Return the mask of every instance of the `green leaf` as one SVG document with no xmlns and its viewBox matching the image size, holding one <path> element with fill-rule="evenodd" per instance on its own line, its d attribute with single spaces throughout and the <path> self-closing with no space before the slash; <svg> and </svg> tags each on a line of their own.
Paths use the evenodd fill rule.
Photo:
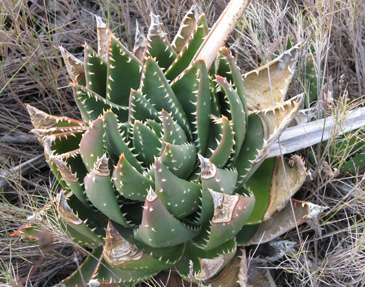
<svg viewBox="0 0 365 287">
<path fill-rule="evenodd" d="M 123 153 L 126 158 L 139 172 L 143 172 L 143 168 L 134 155 L 129 147 L 129 143 L 126 138 L 126 130 L 121 134 L 119 130 L 119 126 L 118 121 L 116 115 L 112 112 L 109 111 L 104 114 L 105 134 L 107 150 L 109 154 L 119 157 Z"/>
<path fill-rule="evenodd" d="M 217 75 L 216 77 L 216 81 L 219 85 L 224 91 L 226 96 L 229 103 L 230 110 L 228 112 L 228 118 L 232 121 L 233 125 L 234 137 L 235 143 L 233 157 L 232 161 L 235 162 L 238 156 L 243 142 L 245 138 L 246 128 L 246 119 L 247 115 L 246 115 L 244 107 L 240 98 L 236 90 L 228 83 L 227 79 Z"/>
<path fill-rule="evenodd" d="M 215 248 L 229 240 L 235 237 L 235 236 L 243 227 L 249 218 L 255 205 L 255 198 L 250 196 L 234 195 L 225 194 L 209 190 L 213 199 L 214 205 L 214 215 L 209 224 L 205 224 L 205 231 L 202 231 L 198 237 L 194 239 L 194 242 L 202 248 L 206 250 L 210 250 Z"/>
<path fill-rule="evenodd" d="M 66 132 L 76 131 L 85 129 L 85 125 L 84 122 L 67 117 L 63 116 L 56 116 L 50 115 L 28 104 L 25 104 L 27 110 L 34 128 L 31 132 L 37 133 L 41 136 Z"/>
<path fill-rule="evenodd" d="M 238 187 L 242 186 L 248 179 L 251 175 L 255 169 L 252 168 L 252 165 L 264 143 L 264 132 L 262 123 L 258 115 L 253 114 L 248 117 L 248 126 L 246 136 L 240 152 L 235 163 L 235 168 L 237 169 L 239 177 L 238 182 Z M 260 165 L 256 165 L 257 168 Z"/>
<path fill-rule="evenodd" d="M 85 65 L 86 87 L 91 91 L 97 94 L 102 98 L 106 98 L 107 86 L 107 63 L 103 60 L 100 57 L 92 48 L 86 44 L 84 49 L 85 53 L 84 57 L 85 59 Z"/>
<path fill-rule="evenodd" d="M 151 189 L 146 199 L 144 206 L 142 221 L 135 233 L 135 238 L 140 241 L 152 247 L 161 247 L 174 246 L 186 242 L 200 233 L 197 229 L 193 229 L 182 223 L 170 214 L 154 191 Z"/>
<path fill-rule="evenodd" d="M 254 236 L 260 225 L 261 224 L 249 225 L 251 224 L 247 224 L 243 226 L 243 227 L 236 235 L 236 239 L 238 246 L 245 246 L 253 236 Z"/>
<path fill-rule="evenodd" d="M 104 259 L 112 266 L 119 269 L 134 271 L 141 270 L 147 270 L 150 272 L 157 272 L 169 268 L 173 266 L 173 261 L 178 260 L 181 256 L 183 248 L 178 248 L 159 250 L 159 258 L 156 258 L 150 255 L 145 251 L 147 245 L 143 245 L 142 250 L 135 245 L 136 240 L 127 241 L 117 230 L 109 220 L 106 230 L 105 247 L 104 245 L 103 255 Z M 163 252 L 164 258 L 161 257 Z M 175 252 L 180 249 L 180 252 Z"/>
<path fill-rule="evenodd" d="M 160 161 L 174 174 L 180 178 L 187 179 L 191 175 L 194 170 L 196 163 L 197 157 L 195 145 L 191 144 L 177 145 L 165 143 L 162 153 L 160 157 Z"/>
<path fill-rule="evenodd" d="M 189 124 L 188 119 L 179 101 L 171 88 L 169 83 L 165 77 L 162 71 L 157 64 L 152 58 L 148 58 L 146 61 L 140 89 L 153 106 L 159 111 L 165 110 L 170 113 L 172 113 L 172 116 L 179 124 L 185 131 L 190 140 L 191 137 L 191 132 Z"/>
<path fill-rule="evenodd" d="M 248 224 L 255 224 L 261 222 L 266 210 L 269 203 L 270 187 L 274 169 L 276 158 L 269 158 L 264 161 L 261 165 L 245 184 L 245 188 L 252 192 L 256 198 L 256 202 L 261 204 L 256 204 L 251 216 L 248 221 Z"/>
<path fill-rule="evenodd" d="M 84 193 L 84 190 L 79 182 L 83 183 L 83 179 L 87 172 L 87 171 L 79 153 L 75 156 L 63 157 L 53 157 L 49 158 L 49 164 L 54 165 L 53 168 L 57 169 L 68 188 L 85 206 L 89 206 L 89 204 Z M 76 169 L 82 172 L 75 172 L 75 168 Z"/>
<path fill-rule="evenodd" d="M 208 175 L 202 166 L 202 171 L 201 182 L 203 188 L 207 188 L 217 192 L 233 195 L 235 189 L 237 178 L 237 173 L 235 170 L 231 170 L 221 169 L 214 166 L 212 166 L 213 172 L 209 172 Z M 205 163 L 201 166 L 208 164 Z M 208 160 L 204 159 L 205 162 Z"/>
<path fill-rule="evenodd" d="M 113 103 L 123 106 L 128 107 L 129 105 L 129 97 L 132 89 L 138 89 L 140 82 L 142 67 L 142 63 L 131 53 L 130 53 L 114 36 L 110 38 L 110 48 L 108 60 L 107 94 L 107 99 Z"/>
<path fill-rule="evenodd" d="M 85 131 L 81 130 L 77 130 L 79 131 L 74 131 L 59 133 L 52 135 L 44 137 L 43 140 L 45 143 L 45 152 L 47 156 L 52 156 L 65 154 L 70 153 L 70 154 L 75 152 L 78 148 L 79 143 Z"/>
<path fill-rule="evenodd" d="M 169 67 L 175 59 L 177 55 L 175 51 L 172 47 L 167 38 L 162 28 L 162 25 L 159 20 L 158 16 L 151 13 L 151 24 L 148 32 L 147 39 L 147 44 L 146 57 L 150 57 L 156 59 L 159 66 L 164 69 L 168 69 Z"/>
<path fill-rule="evenodd" d="M 207 71 L 204 60 L 198 60 L 181 73 L 174 81 L 171 85 L 171 87 L 179 101 L 182 105 L 191 125 L 191 129 L 193 134 L 193 139 L 196 144 L 199 153 L 204 154 L 207 148 L 208 136 L 209 129 L 208 128 L 210 120 L 209 116 L 210 114 L 210 84 Z"/>
<path fill-rule="evenodd" d="M 198 184 L 184 180 L 180 178 L 175 175 L 166 167 L 160 162 L 156 159 L 155 166 L 155 191 L 158 197 L 164 205 L 167 210 L 175 217 L 179 219 L 187 216 L 193 212 L 198 209 L 199 203 L 200 192 L 201 186 Z"/>
<path fill-rule="evenodd" d="M 134 270 L 125 270 L 113 267 L 104 260 L 106 259 L 102 259 L 96 270 L 92 279 L 102 282 L 100 286 L 110 286 L 110 284 L 122 286 L 120 285 L 123 284 L 123 286 L 127 286 L 130 284 L 134 284 L 144 280 L 156 274 L 157 272 L 146 269 Z"/>
<path fill-rule="evenodd" d="M 159 115 L 157 110 L 156 109 L 145 96 L 142 95 L 140 91 L 138 91 L 132 90 L 130 97 L 129 121 L 130 124 L 133 124 L 135 120 L 144 121 L 148 119 L 152 119 L 156 121 L 159 121 Z"/>
<path fill-rule="evenodd" d="M 153 120 L 147 119 L 149 120 L 146 120 L 147 125 L 154 131 L 158 138 L 162 138 L 163 136 L 163 127 L 160 122 L 155 122 L 157 121 Z"/>
<path fill-rule="evenodd" d="M 103 138 L 104 131 L 103 130 L 103 122 L 102 118 L 98 118 L 90 124 L 88 130 L 84 133 L 80 142 L 80 151 L 81 157 L 86 167 L 89 172 L 93 169 L 96 162 L 102 157 L 104 153 Z"/>
<path fill-rule="evenodd" d="M 96 270 L 100 260 L 102 252 L 102 247 L 96 247 L 92 252 L 83 262 L 75 272 L 73 273 L 68 277 L 60 282 L 61 283 L 65 284 L 65 286 L 82 286 L 86 283 L 84 282 L 89 282 L 94 274 L 95 270 Z"/>
<path fill-rule="evenodd" d="M 113 173 L 113 181 L 115 186 L 117 190 L 121 195 L 125 197 L 133 200 L 144 201 L 147 195 L 147 191 L 152 187 L 154 187 L 154 181 L 138 172 L 129 162 L 123 153 L 122 153 Z"/>
<path fill-rule="evenodd" d="M 245 122 L 241 123 L 241 128 L 244 129 L 244 133 L 245 133 L 246 127 L 248 120 L 248 115 L 246 99 L 245 94 L 244 86 L 240 69 L 237 65 L 235 58 L 231 55 L 230 51 L 225 47 L 224 47 L 219 50 L 220 56 L 221 54 L 220 60 L 224 60 L 228 66 L 228 70 L 227 71 L 226 70 L 224 75 L 222 75 L 218 72 L 217 74 L 227 78 L 228 82 L 230 82 L 234 86 L 243 106 L 244 111 L 245 115 Z"/>
<path fill-rule="evenodd" d="M 199 283 L 203 280 L 209 279 L 215 276 L 219 271 L 223 269 L 226 264 L 232 259 L 235 254 L 237 249 L 237 245 L 235 239 L 231 239 L 214 249 L 207 251 L 199 248 L 191 243 L 187 243 L 187 245 L 183 256 L 179 263 L 176 265 L 176 269 L 183 278 L 187 280 L 191 280 L 195 281 Z M 192 270 L 190 269 L 192 266 Z"/>
<path fill-rule="evenodd" d="M 189 66 L 193 58 L 203 42 L 205 37 L 208 33 L 208 27 L 206 19 L 203 13 L 199 18 L 195 27 L 189 38 L 176 59 L 167 71 L 166 74 L 167 79 L 172 80 L 175 78 Z"/>
<path fill-rule="evenodd" d="M 103 244 L 104 240 L 88 227 L 88 225 L 77 216 L 68 204 L 65 196 L 62 190 L 58 196 L 57 201 L 57 208 L 58 214 L 66 223 L 65 231 L 69 233 L 73 237 L 74 241 L 78 242 L 80 244 L 89 246 L 97 246 Z"/>
<path fill-rule="evenodd" d="M 217 138 L 218 144 L 216 148 L 212 153 L 209 159 L 213 163 L 220 168 L 225 166 L 230 157 L 233 152 L 234 140 L 234 132 L 231 123 L 226 116 L 222 116 L 222 118 L 214 121 L 214 125 L 220 125 L 221 127 L 217 129 L 223 132 L 219 135 L 220 137 L 219 141 Z"/>
<path fill-rule="evenodd" d="M 121 208 L 118 203 L 109 173 L 108 165 L 108 161 L 105 154 L 96 164 L 94 169 L 86 176 L 84 181 L 86 194 L 91 203 L 104 214 L 114 221 L 126 227 L 131 227 L 130 223 L 121 212 Z"/>
<path fill-rule="evenodd" d="M 199 209 L 197 213 L 197 215 L 198 215 L 196 220 L 194 220 L 194 223 L 200 225 L 207 222 L 209 219 L 210 221 L 213 216 L 214 212 L 214 204 L 213 199 L 210 193 L 208 188 L 202 188 L 201 191 L 201 197 Z"/>
<path fill-rule="evenodd" d="M 163 141 L 169 143 L 179 145 L 188 143 L 188 140 L 184 131 L 178 123 L 172 119 L 171 115 L 167 112 L 163 110 L 160 114 L 161 121 L 163 125 Z"/>
<path fill-rule="evenodd" d="M 138 121 L 136 121 L 133 126 L 133 144 L 135 151 L 138 156 L 146 166 L 148 166 L 154 163 L 156 157 L 160 154 L 162 145 L 159 137 L 155 133 L 154 131 L 142 123 Z"/>
<path fill-rule="evenodd" d="M 111 102 L 101 97 L 97 94 L 90 90 L 77 84 L 74 88 L 75 99 L 78 106 L 85 122 L 89 122 L 96 119 L 104 113 L 105 111 L 110 110 L 114 112 L 118 117 L 119 121 L 126 122 L 128 119 L 128 107 L 126 107 L 111 103 Z"/>
</svg>

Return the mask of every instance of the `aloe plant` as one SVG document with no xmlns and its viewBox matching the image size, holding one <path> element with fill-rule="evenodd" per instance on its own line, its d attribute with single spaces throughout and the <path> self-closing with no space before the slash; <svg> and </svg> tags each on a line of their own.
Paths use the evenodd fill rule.
<svg viewBox="0 0 365 287">
<path fill-rule="evenodd" d="M 137 34 L 135 47 L 131 53 L 98 17 L 98 46 L 96 52 L 86 43 L 84 61 L 79 60 L 62 48 L 61 52 L 72 82 L 75 100 L 83 120 L 49 115 L 27 104 L 35 133 L 43 145 L 48 163 L 63 188 L 39 215 L 45 217 L 55 205 L 60 225 L 76 245 L 93 250 L 74 274 L 60 282 L 65 286 L 82 286 L 86 281 L 92 286 L 106 286 L 138 282 L 155 275 L 162 270 L 175 268 L 185 280 L 211 283 L 236 254 L 239 247 L 269 241 L 299 224 L 318 215 L 321 207 L 290 199 L 307 178 L 304 161 L 295 154 L 289 159 L 267 158 L 270 147 L 288 126 L 302 106 L 303 94 L 285 101 L 285 96 L 294 74 L 299 46 L 295 46 L 265 66 L 242 75 L 230 51 L 222 46 L 217 52 L 210 44 L 220 32 L 220 20 L 210 33 L 204 13 L 199 16 L 194 6 L 184 18 L 178 33 L 171 45 L 158 17 L 153 14 L 147 37 Z M 36 238 L 36 223 L 29 223 L 15 234 Z M 228 5 L 224 15 L 236 8 Z M 225 44 L 217 41 L 219 47 Z"/>
</svg>

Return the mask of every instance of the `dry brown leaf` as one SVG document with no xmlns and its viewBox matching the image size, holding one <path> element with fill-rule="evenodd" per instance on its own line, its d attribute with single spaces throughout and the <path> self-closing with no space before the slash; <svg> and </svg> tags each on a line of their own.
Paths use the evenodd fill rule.
<svg viewBox="0 0 365 287">
<path fill-rule="evenodd" d="M 243 75 L 243 78 L 248 109 L 253 111 L 271 108 L 277 104 L 283 102 L 289 86 L 294 74 L 296 65 L 299 46 L 298 44 L 275 59 L 267 64 L 249 72 Z"/>
<path fill-rule="evenodd" d="M 282 163 L 281 157 L 277 157 L 274 169 L 272 181 L 271 182 L 269 200 L 269 204 L 265 213 L 263 217 L 263 221 L 266 221 L 271 218 L 274 213 L 283 209 L 290 199 L 300 188 L 304 182 L 306 178 L 306 170 L 305 166 L 304 161 L 301 157 L 297 155 L 293 155 L 288 163 L 284 160 Z"/>
</svg>

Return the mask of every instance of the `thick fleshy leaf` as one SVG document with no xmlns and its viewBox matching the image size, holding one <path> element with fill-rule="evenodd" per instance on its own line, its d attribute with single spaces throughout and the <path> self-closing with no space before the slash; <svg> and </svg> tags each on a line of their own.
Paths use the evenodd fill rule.
<svg viewBox="0 0 365 287">
<path fill-rule="evenodd" d="M 84 63 L 85 68 L 86 86 L 89 90 L 97 94 L 103 98 L 106 98 L 107 86 L 107 63 L 91 48 L 86 43 L 84 49 L 85 53 L 84 57 L 85 61 L 85 65 Z"/>
<path fill-rule="evenodd" d="M 163 137 L 163 125 L 161 125 L 160 121 L 156 121 L 151 119 L 147 119 L 146 122 L 147 126 L 152 129 L 159 139 L 161 142 L 161 138 Z M 162 141 L 163 143 L 163 140 Z"/>
<path fill-rule="evenodd" d="M 102 258 L 99 263 L 94 273 L 92 278 L 89 282 L 89 286 L 116 286 L 121 285 L 128 286 L 129 284 L 133 285 L 146 279 L 151 277 L 157 273 L 156 271 L 151 271 L 147 269 L 131 270 L 126 270 L 118 268 L 113 268 L 106 260 Z"/>
<path fill-rule="evenodd" d="M 106 229 L 106 234 L 105 243 L 103 251 L 103 258 L 112 266 L 120 269 L 127 270 L 147 270 L 151 272 L 155 272 L 163 270 L 173 266 L 172 262 L 167 263 L 155 258 L 148 254 L 143 250 L 138 249 L 134 244 L 127 241 L 117 230 L 109 220 L 108 225 Z"/>
<path fill-rule="evenodd" d="M 269 150 L 273 143 L 277 141 L 283 132 L 292 122 L 295 117 L 298 113 L 302 104 L 304 98 L 304 94 L 300 94 L 282 103 L 278 104 L 273 108 L 271 108 L 257 112 L 255 112 L 260 118 L 262 122 L 264 130 L 264 144 L 258 155 L 252 164 L 253 167 L 267 156 L 269 152 Z"/>
<path fill-rule="evenodd" d="M 202 14 L 197 21 L 196 25 L 194 29 L 190 35 L 183 48 L 182 48 L 174 62 L 166 72 L 167 79 L 172 80 L 175 78 L 189 66 L 193 59 L 201 44 L 203 43 L 204 39 L 208 33 L 208 27 L 206 19 L 204 14 Z"/>
<path fill-rule="evenodd" d="M 58 214 L 67 224 L 69 228 L 66 229 L 77 243 L 84 245 L 87 245 L 93 247 L 104 244 L 104 240 L 91 230 L 86 223 L 79 218 L 77 214 L 76 215 L 68 204 L 66 198 L 63 191 L 61 191 L 57 198 L 56 205 Z M 73 232 L 74 229 L 77 232 Z"/>
<path fill-rule="evenodd" d="M 116 156 L 117 160 L 122 153 L 123 153 L 126 158 L 131 165 L 136 168 L 139 172 L 143 172 L 143 167 L 136 158 L 136 157 L 132 152 L 131 148 L 129 148 L 129 142 L 126 137 L 127 133 L 124 131 L 120 132 L 118 120 L 116 116 L 113 112 L 109 111 L 104 113 L 103 120 L 104 118 L 105 131 L 106 145 L 108 153 L 115 158 Z"/>
<path fill-rule="evenodd" d="M 135 153 L 139 156 L 137 157 L 148 166 L 154 163 L 155 158 L 160 154 L 162 145 L 159 138 L 152 129 L 140 122 L 136 121 L 133 126 L 133 145 L 135 149 Z"/>
<path fill-rule="evenodd" d="M 245 93 L 247 100 L 247 105 L 250 110 L 259 110 L 271 108 L 277 104 L 283 102 L 290 83 L 294 75 L 299 46 L 297 45 L 285 52 L 272 61 L 263 66 L 249 72 L 243 75 L 243 81 L 245 89 Z"/>
<path fill-rule="evenodd" d="M 261 224 L 253 224 L 255 225 L 246 224 L 236 235 L 236 239 L 238 246 L 245 246 L 251 239 L 254 236 L 260 225 Z"/>
<path fill-rule="evenodd" d="M 252 173 L 252 166 L 254 161 L 258 156 L 264 144 L 264 129 L 261 121 L 258 115 L 253 114 L 248 117 L 248 125 L 244 143 L 243 144 L 241 150 L 235 163 L 235 167 L 237 170 L 239 175 L 238 182 L 238 187 L 243 185 L 247 181 L 249 177 Z"/>
<path fill-rule="evenodd" d="M 249 179 L 245 184 L 244 187 L 247 191 L 253 193 L 256 199 L 259 204 L 256 204 L 250 217 L 248 220 L 248 224 L 256 224 L 262 222 L 263 217 L 267 209 L 269 203 L 270 193 L 270 188 L 274 170 L 275 162 L 275 158 L 269 158 L 264 161 L 256 171 Z"/>
<path fill-rule="evenodd" d="M 163 30 L 162 25 L 159 20 L 159 16 L 155 15 L 151 12 L 151 25 L 150 25 L 147 37 L 147 48 L 145 57 L 151 57 L 155 59 L 160 67 L 164 69 L 168 69 L 173 61 L 174 61 L 177 55 L 175 51 L 168 40 L 166 34 Z"/>
<path fill-rule="evenodd" d="M 84 180 L 85 186 L 85 191 L 88 198 L 93 205 L 112 220 L 126 227 L 131 227 L 130 223 L 125 217 L 121 211 L 112 183 L 110 176 L 110 172 L 108 166 L 108 160 L 105 155 L 97 161 L 93 170 L 86 176 Z"/>
<path fill-rule="evenodd" d="M 202 188 L 201 191 L 201 197 L 200 204 L 199 208 L 197 212 L 197 217 L 194 221 L 194 223 L 200 225 L 207 222 L 211 220 L 214 214 L 214 202 L 210 192 L 208 188 Z"/>
<path fill-rule="evenodd" d="M 84 62 L 78 59 L 66 50 L 61 46 L 59 46 L 59 49 L 61 53 L 63 59 L 66 66 L 67 71 L 70 76 L 72 81 L 75 83 L 86 84 L 85 79 L 85 71 Z"/>
<path fill-rule="evenodd" d="M 269 153 L 270 148 L 278 139 L 283 132 L 290 124 L 300 109 L 303 99 L 303 93 L 285 102 L 279 104 L 274 107 L 275 108 L 252 112 L 249 118 L 249 126 L 247 134 L 251 134 L 242 146 L 242 151 L 239 155 L 235 165 L 239 173 L 239 183 L 240 185 L 249 179 Z"/>
<path fill-rule="evenodd" d="M 165 142 L 163 150 L 160 157 L 160 161 L 174 174 L 180 178 L 187 179 L 192 173 L 196 165 L 197 157 L 195 145 L 191 144 L 177 145 L 166 143 Z"/>
<path fill-rule="evenodd" d="M 213 163 L 218 167 L 224 167 L 229 159 L 233 151 L 233 147 L 235 142 L 234 139 L 234 132 L 232 127 L 232 123 L 231 123 L 226 116 L 222 116 L 222 118 L 214 120 L 214 124 L 221 125 L 221 132 L 219 141 L 217 138 L 218 144 L 215 150 L 213 150 L 211 155 L 209 159 Z"/>
<path fill-rule="evenodd" d="M 83 163 L 79 153 L 68 157 L 63 154 L 63 156 L 57 156 L 49 158 L 49 165 L 55 165 L 62 178 L 72 192 L 85 206 L 89 206 L 89 203 L 87 202 L 83 187 L 81 185 L 83 179 L 87 172 L 84 164 Z"/>
<path fill-rule="evenodd" d="M 224 75 L 222 75 L 218 72 L 217 74 L 222 76 L 226 78 L 235 88 L 237 93 L 241 100 L 246 117 L 246 119 L 245 123 L 242 123 L 241 128 L 246 128 L 248 115 L 244 84 L 243 83 L 240 69 L 237 65 L 235 58 L 231 55 L 230 51 L 225 47 L 223 47 L 218 51 L 221 55 L 220 60 L 225 63 L 227 69 L 224 73 Z"/>
<path fill-rule="evenodd" d="M 158 197 L 164 205 L 169 212 L 176 218 L 183 218 L 187 216 L 193 212 L 198 209 L 199 203 L 200 192 L 201 186 L 198 184 L 184 180 L 180 178 L 175 175 L 166 167 L 160 162 L 156 159 L 155 166 L 155 191 Z"/>
<path fill-rule="evenodd" d="M 152 247 L 137 240 L 131 237 L 130 242 L 130 243 L 135 245 L 138 249 L 143 250 L 145 253 L 161 262 L 166 265 L 166 264 L 171 265 L 175 265 L 181 258 L 185 249 L 185 243 L 181 244 L 171 247 L 169 247 L 171 246 L 158 248 Z"/>
<path fill-rule="evenodd" d="M 199 236 L 194 241 L 201 249 L 210 250 L 215 248 L 229 240 L 235 237 L 235 236 L 241 229 L 243 227 L 250 216 L 255 205 L 255 198 L 250 196 L 234 195 L 225 194 L 209 190 L 213 199 L 214 205 L 214 215 L 212 219 Z"/>
<path fill-rule="evenodd" d="M 207 188 L 217 192 L 228 194 L 232 195 L 234 193 L 238 174 L 235 170 L 228 170 L 219 168 L 213 163 L 208 159 L 206 159 L 199 155 L 199 159 L 201 164 L 201 184 L 203 188 Z"/>
<path fill-rule="evenodd" d="M 129 103 L 129 97 L 132 89 L 138 89 L 140 83 L 140 79 L 142 70 L 142 63 L 131 53 L 113 36 L 109 40 L 110 45 L 110 49 L 108 59 L 107 91 L 107 99 L 111 102 L 123 106 L 128 107 Z"/>
<path fill-rule="evenodd" d="M 219 93 L 217 92 L 216 83 L 212 81 L 211 82 L 210 86 L 211 94 L 211 112 L 212 116 L 219 118 L 222 114 L 221 109 L 221 105 L 219 101 L 218 95 Z"/>
<path fill-rule="evenodd" d="M 158 122 L 159 118 L 158 112 L 156 109 L 145 96 L 142 95 L 140 91 L 138 91 L 132 90 L 130 96 L 129 122 L 131 124 L 133 124 L 135 120 L 143 121 L 148 119 L 152 119 Z"/>
<path fill-rule="evenodd" d="M 227 79 L 217 75 L 216 77 L 216 81 L 220 87 L 224 90 L 225 95 L 226 99 L 224 100 L 228 102 L 230 109 L 226 111 L 228 112 L 227 117 L 232 121 L 232 125 L 234 133 L 235 146 L 233 150 L 233 157 L 232 161 L 234 162 L 238 156 L 243 142 L 245 138 L 246 128 L 246 118 L 247 116 L 243 105 L 241 99 L 238 94 L 236 90 L 228 83 Z"/>
<path fill-rule="evenodd" d="M 75 100 L 83 118 L 84 122 L 87 123 L 96 119 L 104 113 L 104 111 L 110 110 L 114 112 L 118 117 L 118 119 L 124 122 L 128 120 L 128 107 L 115 104 L 103 98 L 97 94 L 85 87 L 77 85 L 73 85 L 74 91 L 74 96 Z"/>
<path fill-rule="evenodd" d="M 97 268 L 102 252 L 102 247 L 96 247 L 92 252 L 83 262 L 75 272 L 71 274 L 71 275 L 60 282 L 61 283 L 65 284 L 65 286 L 83 286 L 85 283 L 90 281 L 94 273 Z"/>
<path fill-rule="evenodd" d="M 187 280 L 192 280 L 200 283 L 213 277 L 219 273 L 224 267 L 234 256 L 236 252 L 237 246 L 235 240 L 231 239 L 214 249 L 208 251 L 199 248 L 191 243 L 187 243 L 186 249 L 184 254 L 180 262 L 176 265 L 176 269 L 177 269 L 181 276 Z"/>
<path fill-rule="evenodd" d="M 142 76 L 140 89 L 141 91 L 155 108 L 159 111 L 165 110 L 170 113 L 172 113 L 173 117 L 185 131 L 190 139 L 191 137 L 191 131 L 187 117 L 183 109 L 181 104 L 171 88 L 169 83 L 164 74 L 157 64 L 152 58 L 148 58 L 145 63 L 144 70 Z"/>
<path fill-rule="evenodd" d="M 87 207 L 73 194 L 71 192 L 65 191 L 65 195 L 67 198 L 67 203 L 73 211 L 74 210 L 77 216 L 86 223 L 89 228 L 100 237 L 100 235 L 102 239 L 105 235 L 105 229 L 107 225 L 107 221 L 108 219 L 105 215 L 100 213 L 96 208 L 95 209 L 89 201 Z"/>
<path fill-rule="evenodd" d="M 163 247 L 174 246 L 185 242 L 193 238 L 200 233 L 199 232 L 198 228 L 189 227 L 178 220 L 170 214 L 156 194 L 152 189 L 150 189 L 144 205 L 142 221 L 135 233 L 135 238 L 140 241 L 152 247 Z"/>
<path fill-rule="evenodd" d="M 147 195 L 147 191 L 152 187 L 154 187 L 154 181 L 137 171 L 129 162 L 123 153 L 122 153 L 117 164 L 114 169 L 113 176 L 113 181 L 115 186 L 117 190 L 121 195 L 125 197 L 133 200 L 144 201 Z"/>
<path fill-rule="evenodd" d="M 54 134 L 47 136 L 41 137 L 41 141 L 44 147 L 44 151 L 47 158 L 54 156 L 60 155 L 67 154 L 71 155 L 77 152 L 79 143 L 84 133 L 84 130 L 77 130 L 75 131 L 71 131 Z"/>
<path fill-rule="evenodd" d="M 219 144 L 222 139 L 223 131 L 223 122 L 220 117 L 217 117 L 213 114 L 212 113 L 210 117 L 211 119 L 209 126 L 208 143 L 208 147 L 207 151 L 204 156 L 209 159 L 212 155 L 212 154 L 217 148 Z"/>
<path fill-rule="evenodd" d="M 103 133 L 104 135 L 103 126 L 103 118 L 99 118 L 92 122 L 85 133 L 84 133 L 80 142 L 80 151 L 81 157 L 88 171 L 91 171 L 94 167 L 95 163 L 102 157 L 104 153 L 103 140 Z"/>
<path fill-rule="evenodd" d="M 185 133 L 178 123 L 172 119 L 171 114 L 163 110 L 160 114 L 161 121 L 163 125 L 163 142 L 179 145 L 188 143 L 188 140 Z"/>
<path fill-rule="evenodd" d="M 84 129 L 85 125 L 82 121 L 76 120 L 68 117 L 62 116 L 56 116 L 50 115 L 32 106 L 33 105 L 25 104 L 32 123 L 35 129 L 40 130 L 48 131 L 47 135 L 55 133 L 63 132 L 68 131 L 75 129 Z M 71 130 L 63 130 L 68 128 Z"/>
<path fill-rule="evenodd" d="M 210 120 L 209 116 L 210 114 L 210 86 L 207 69 L 203 60 L 198 60 L 180 74 L 173 82 L 171 86 L 177 98 L 182 105 L 186 115 L 190 123 L 193 135 L 193 139 L 196 144 L 199 153 L 205 154 L 207 147 L 209 129 L 208 128 Z"/>
</svg>

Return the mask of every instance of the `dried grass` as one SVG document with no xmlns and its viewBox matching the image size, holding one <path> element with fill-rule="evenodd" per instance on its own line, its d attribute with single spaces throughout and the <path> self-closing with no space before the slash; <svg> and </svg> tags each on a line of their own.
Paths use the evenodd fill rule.
<svg viewBox="0 0 365 287">
<path fill-rule="evenodd" d="M 82 58 L 82 44 L 86 41 L 95 48 L 95 15 L 102 16 L 130 48 L 134 40 L 136 20 L 146 28 L 149 22 L 149 11 L 157 12 L 173 35 L 178 28 L 178 24 L 193 2 L 207 15 L 210 24 L 216 20 L 228 1 L 171 1 L 141 0 L 113 2 L 108 0 L 28 1 L 4 0 L 0 2 L 0 166 L 2 170 L 10 170 L 21 162 L 31 159 L 43 152 L 38 143 L 25 143 L 19 139 L 29 137 L 28 132 L 32 127 L 22 103 L 29 103 L 51 114 L 79 117 L 68 83 L 69 79 L 56 48 L 61 45 L 78 57 Z M 253 0 L 248 9 L 230 44 L 242 68 L 248 70 L 267 62 L 286 49 L 286 39 L 291 38 L 293 43 L 302 42 L 302 53 L 296 80 L 289 91 L 293 95 L 305 89 L 308 96 L 307 104 L 326 114 L 337 105 L 338 98 L 355 100 L 363 95 L 365 88 L 364 1 L 319 0 L 275 1 Z M 328 207 L 323 218 L 313 225 L 300 228 L 300 235 L 293 231 L 281 238 L 297 242 L 296 247 L 281 260 L 270 263 L 278 286 L 365 286 L 365 249 L 364 224 L 365 204 L 364 189 L 365 181 L 363 172 L 353 176 L 336 173 L 327 162 L 326 150 L 316 147 L 305 151 L 306 158 L 315 158 L 309 165 L 313 176 L 306 183 L 298 197 Z M 46 166 L 27 174 L 11 174 L 6 177 L 9 187 L 1 191 L 0 206 L 0 282 L 14 286 L 49 286 L 70 272 L 82 261 L 82 255 L 73 248 L 55 243 L 45 247 L 42 242 L 25 242 L 19 239 L 9 238 L 9 234 L 21 225 L 36 207 L 42 206 L 57 189 L 54 179 Z M 315 103 L 310 101 L 310 88 L 305 71 L 309 61 L 313 63 L 318 99 Z M 41 267 L 32 274 L 32 269 L 43 259 Z"/>
</svg>

